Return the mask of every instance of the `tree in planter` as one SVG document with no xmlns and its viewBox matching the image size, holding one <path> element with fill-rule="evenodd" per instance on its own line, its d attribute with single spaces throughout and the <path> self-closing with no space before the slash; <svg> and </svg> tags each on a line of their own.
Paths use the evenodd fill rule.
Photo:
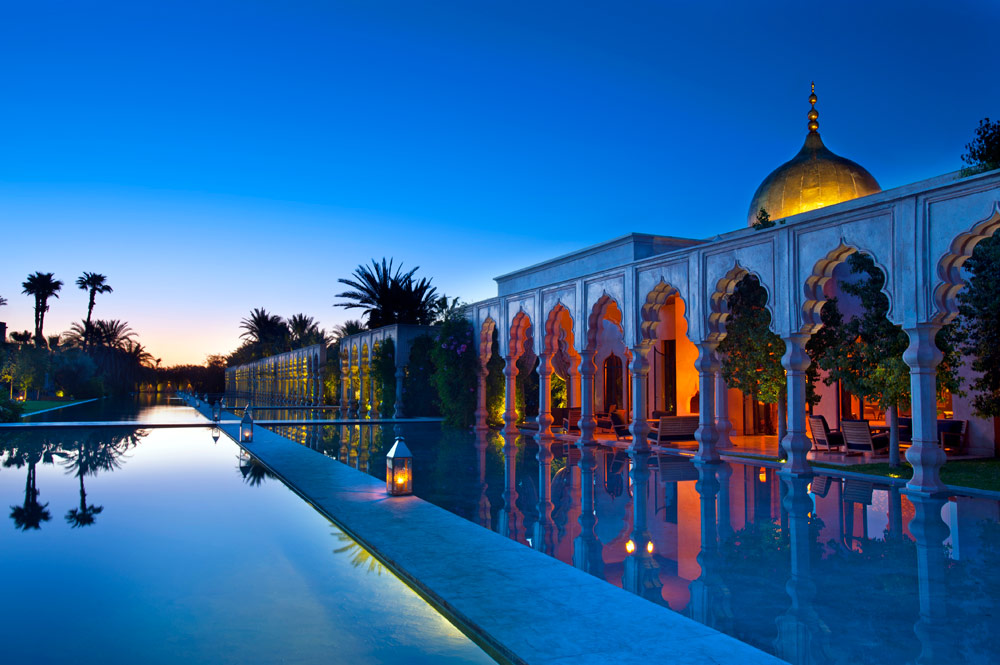
<svg viewBox="0 0 1000 665">
<path fill-rule="evenodd" d="M 784 434 L 785 373 L 780 361 L 785 351 L 785 345 L 781 338 L 770 330 L 770 314 L 766 308 L 767 293 L 755 276 L 747 275 L 739 281 L 727 299 L 730 316 L 726 323 L 726 336 L 719 345 L 718 352 L 723 357 L 722 374 L 728 386 L 751 396 L 753 400 L 769 404 L 778 404 L 779 438 Z"/>
<path fill-rule="evenodd" d="M 396 393 L 395 374 L 395 355 L 394 340 L 386 339 L 379 346 L 373 356 L 370 370 L 376 395 L 382 400 L 378 411 L 383 418 L 392 416 L 395 410 Z"/>
<path fill-rule="evenodd" d="M 910 372 L 902 357 L 910 342 L 902 328 L 888 320 L 889 300 L 882 291 L 886 277 L 868 254 L 854 253 L 847 260 L 852 275 L 859 276 L 855 280 L 838 282 L 842 292 L 860 299 L 861 314 L 845 322 L 835 299 L 827 302 L 823 308 L 824 326 L 810 341 L 809 352 L 820 367 L 828 372 L 825 382 L 829 385 L 839 380 L 849 392 L 858 397 L 877 404 L 885 413 L 890 426 L 889 463 L 893 468 L 900 465 L 898 408 L 910 399 Z M 949 335 L 950 330 L 936 340 L 946 359 L 938 367 L 938 385 L 957 391 L 959 386 L 957 371 L 960 360 Z"/>
<path fill-rule="evenodd" d="M 973 395 L 972 404 L 977 414 L 983 417 L 1000 417 L 1000 313 L 1000 239 L 994 236 L 980 242 L 964 265 L 970 276 L 965 287 L 958 295 L 959 315 L 953 335 L 962 353 L 972 359 L 971 368 L 977 375 L 970 384 Z"/>
<path fill-rule="evenodd" d="M 1000 121 L 991 122 L 988 117 L 981 120 L 975 132 L 975 139 L 966 146 L 966 153 L 960 157 L 967 165 L 962 171 L 963 176 L 972 175 L 1000 168 Z"/>
<path fill-rule="evenodd" d="M 433 381 L 436 388 L 441 411 L 446 426 L 458 428 L 468 428 L 473 424 L 475 416 L 478 357 L 471 323 L 466 319 L 457 315 L 448 315 L 438 329 L 438 336 L 431 355 L 434 365 Z"/>
</svg>

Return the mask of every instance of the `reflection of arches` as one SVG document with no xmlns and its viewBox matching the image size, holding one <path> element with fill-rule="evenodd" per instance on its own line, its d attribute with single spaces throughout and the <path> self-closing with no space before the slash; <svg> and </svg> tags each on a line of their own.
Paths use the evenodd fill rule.
<svg viewBox="0 0 1000 665">
<path fill-rule="evenodd" d="M 965 284 L 961 269 L 967 259 L 971 257 L 977 244 L 992 235 L 1000 226 L 1000 202 L 995 202 L 990 216 L 974 225 L 970 231 L 961 234 L 954 239 L 948 251 L 941 259 L 938 265 L 938 276 L 941 281 L 934 290 L 934 302 L 936 309 L 933 321 L 941 323 L 949 323 L 958 313 L 957 295 Z"/>
<path fill-rule="evenodd" d="M 877 267 L 882 273 L 885 279 L 881 290 L 888 299 L 889 307 L 886 315 L 891 322 L 894 304 L 893 299 L 888 290 L 889 286 L 889 273 L 872 252 L 847 245 L 842 241 L 840 245 L 818 261 L 804 284 L 805 298 L 802 309 L 803 324 L 801 332 L 811 335 L 822 327 L 821 311 L 828 298 L 825 292 L 826 285 L 834 276 L 834 271 L 840 264 L 845 262 L 851 255 L 859 251 L 871 257 Z"/>
</svg>

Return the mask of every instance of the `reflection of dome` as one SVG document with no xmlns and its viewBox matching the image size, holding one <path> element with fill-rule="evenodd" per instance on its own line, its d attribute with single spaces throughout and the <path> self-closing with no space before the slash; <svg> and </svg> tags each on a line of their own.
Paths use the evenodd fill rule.
<svg viewBox="0 0 1000 665">
<path fill-rule="evenodd" d="M 753 225 L 761 208 L 765 209 L 772 220 L 778 220 L 792 215 L 879 192 L 881 188 L 869 172 L 853 161 L 837 156 L 825 147 L 818 132 L 818 113 L 815 108 L 816 99 L 814 88 L 809 100 L 812 106 L 809 112 L 809 132 L 802 148 L 793 159 L 781 165 L 765 178 L 753 196 L 748 215 L 748 225 Z"/>
</svg>

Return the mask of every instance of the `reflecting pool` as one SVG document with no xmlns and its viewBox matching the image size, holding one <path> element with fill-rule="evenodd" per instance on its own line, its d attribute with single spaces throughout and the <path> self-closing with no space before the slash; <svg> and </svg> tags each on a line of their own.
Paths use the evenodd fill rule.
<svg viewBox="0 0 1000 665">
<path fill-rule="evenodd" d="M 633 459 L 624 451 L 601 447 L 585 460 L 575 447 L 553 446 L 554 455 L 544 456 L 530 436 L 508 443 L 495 432 L 483 436 L 444 430 L 433 424 L 411 424 L 399 428 L 414 455 L 414 490 L 419 496 L 457 514 L 794 663 L 1000 663 L 1000 633 L 994 630 L 1000 589 L 1000 501 L 966 496 L 915 498 L 889 486 L 825 475 L 783 479 L 774 469 L 735 463 L 698 465 L 685 458 L 655 454 Z M 392 443 L 393 429 L 380 426 L 273 427 L 286 436 L 377 477 L 384 478 L 384 457 Z"/>
<path fill-rule="evenodd" d="M 486 654 L 363 549 L 223 436 L 215 443 L 209 429 L 94 428 L 73 430 L 0 431 L 0 503 L 5 509 L 0 534 L 2 663 L 9 663 L 442 663 L 493 663 Z M 140 406 L 131 415 L 147 419 L 194 417 L 190 408 L 166 405 L 153 408 L 173 410 L 165 414 Z"/>
</svg>

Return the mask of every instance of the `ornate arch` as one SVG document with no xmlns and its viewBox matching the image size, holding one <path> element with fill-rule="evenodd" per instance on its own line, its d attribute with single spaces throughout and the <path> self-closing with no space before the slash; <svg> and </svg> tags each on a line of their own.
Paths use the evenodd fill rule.
<svg viewBox="0 0 1000 665">
<path fill-rule="evenodd" d="M 608 320 L 615 324 L 622 333 L 624 340 L 624 332 L 622 310 L 619 303 L 612 297 L 605 292 L 597 301 L 592 308 L 588 321 L 586 350 L 595 351 L 597 347 L 598 337 L 600 330 L 600 321 Z"/>
<path fill-rule="evenodd" d="M 508 350 L 510 357 L 515 361 L 527 350 L 527 345 L 531 342 L 532 336 L 532 323 L 530 317 L 522 308 L 514 318 L 511 324 Z"/>
<path fill-rule="evenodd" d="M 765 306 L 770 316 L 769 329 L 774 333 L 774 323 L 775 319 L 772 294 L 759 274 L 744 267 L 737 261 L 734 265 L 715 285 L 715 289 L 710 298 L 710 310 L 708 319 L 709 335 L 709 340 L 719 342 L 726 337 L 726 323 L 730 317 L 728 298 L 734 291 L 739 282 L 748 275 L 752 275 L 758 282 L 767 294 L 767 300 Z"/>
<path fill-rule="evenodd" d="M 681 297 L 678 289 L 661 280 L 646 296 L 640 311 L 640 321 L 639 342 L 644 345 L 651 343 L 656 340 L 656 331 L 659 324 L 660 309 L 666 304 L 669 299 L 675 295 Z M 685 308 L 685 320 L 688 312 Z"/>
<path fill-rule="evenodd" d="M 485 367 L 489 361 L 492 354 L 493 335 L 497 328 L 495 321 L 491 317 L 487 317 L 482 324 L 479 337 L 479 358 L 481 366 Z"/>
<path fill-rule="evenodd" d="M 940 282 L 936 287 L 933 294 L 935 307 L 934 322 L 945 324 L 954 319 L 958 312 L 957 295 L 965 285 L 965 280 L 962 274 L 962 267 L 971 256 L 977 244 L 990 236 L 1000 227 L 1000 201 L 994 203 L 990 216 L 978 222 L 968 231 L 957 236 L 950 245 L 949 250 L 938 262 L 938 275 Z"/>
<path fill-rule="evenodd" d="M 889 272 L 886 268 L 878 259 L 876 255 L 868 250 L 852 246 L 842 239 L 839 245 L 817 261 L 810 275 L 806 280 L 804 287 L 804 301 L 802 307 L 802 313 L 803 323 L 800 331 L 811 335 L 822 327 L 821 310 L 827 299 L 825 292 L 825 286 L 833 277 L 833 273 L 837 266 L 845 262 L 850 255 L 859 252 L 866 254 L 872 258 L 875 264 L 882 272 L 885 278 L 881 292 L 887 296 L 889 304 L 889 310 L 886 315 L 891 319 L 894 304 L 892 296 L 888 289 L 889 285 Z"/>
</svg>

